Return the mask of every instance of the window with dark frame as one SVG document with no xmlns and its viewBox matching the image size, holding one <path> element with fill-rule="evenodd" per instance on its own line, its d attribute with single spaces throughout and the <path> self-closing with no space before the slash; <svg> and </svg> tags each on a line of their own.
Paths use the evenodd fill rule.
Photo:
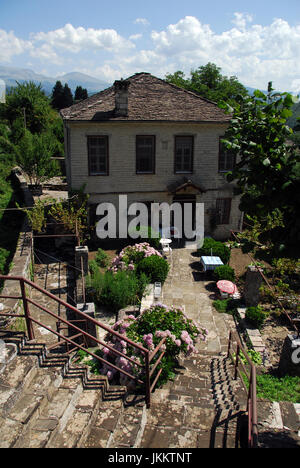
<svg viewBox="0 0 300 468">
<path fill-rule="evenodd" d="M 89 175 L 108 175 L 108 136 L 88 136 L 88 153 L 89 171 Z"/>
<path fill-rule="evenodd" d="M 175 152 L 174 173 L 193 173 L 193 152 L 194 140 L 193 136 L 175 136 Z"/>
<path fill-rule="evenodd" d="M 229 151 L 231 150 L 226 149 L 225 145 L 221 142 L 222 137 L 219 141 L 219 172 L 228 172 L 234 169 L 236 162 L 236 155 L 231 152 Z"/>
<path fill-rule="evenodd" d="M 220 225 L 223 224 L 229 224 L 230 219 L 231 207 L 231 198 L 220 198 L 216 200 L 216 223 Z"/>
<path fill-rule="evenodd" d="M 136 138 L 136 174 L 155 174 L 155 136 L 142 135 L 138 135 Z"/>
</svg>

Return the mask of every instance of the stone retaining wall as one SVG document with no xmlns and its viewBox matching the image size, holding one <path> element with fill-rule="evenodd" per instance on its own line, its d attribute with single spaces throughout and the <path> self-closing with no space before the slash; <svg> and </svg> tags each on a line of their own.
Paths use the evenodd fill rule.
<svg viewBox="0 0 300 468">
<path fill-rule="evenodd" d="M 12 267 L 9 273 L 12 276 L 22 276 L 30 279 L 31 247 L 31 238 L 32 232 L 27 220 L 25 217 L 19 236 L 15 254 L 12 261 Z M 19 168 L 14 168 L 11 175 L 14 181 L 22 193 L 25 206 L 32 206 L 34 202 L 32 195 L 29 190 L 26 182 Z M 17 299 L 0 299 L 1 304 L 3 304 L 2 312 L 6 313 L 10 312 L 15 313 L 20 313 L 22 309 L 22 301 Z M 19 282 L 8 280 L 4 284 L 2 292 L 5 295 L 19 296 L 21 292 L 19 286 Z M 0 317 L 0 327 L 8 324 L 11 319 Z"/>
</svg>

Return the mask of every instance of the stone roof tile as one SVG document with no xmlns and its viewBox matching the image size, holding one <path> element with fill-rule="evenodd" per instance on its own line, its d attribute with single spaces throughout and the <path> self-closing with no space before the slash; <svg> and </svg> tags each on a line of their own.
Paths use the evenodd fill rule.
<svg viewBox="0 0 300 468">
<path fill-rule="evenodd" d="M 114 85 L 100 92 L 83 101 L 68 108 L 61 110 L 61 114 L 64 120 L 79 121 L 180 121 L 203 122 L 229 122 L 230 116 L 225 114 L 216 104 L 192 92 L 185 90 L 167 82 L 148 73 L 138 73 L 127 79 L 130 83 L 128 91 L 128 112 L 127 116 L 118 116 L 115 112 L 115 96 Z"/>
</svg>

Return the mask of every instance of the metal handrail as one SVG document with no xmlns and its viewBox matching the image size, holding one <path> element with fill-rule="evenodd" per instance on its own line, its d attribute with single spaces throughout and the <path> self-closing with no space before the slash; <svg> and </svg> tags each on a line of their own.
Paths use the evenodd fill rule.
<svg viewBox="0 0 300 468">
<path fill-rule="evenodd" d="M 151 398 L 151 394 L 163 369 L 160 368 L 151 386 L 151 379 L 165 352 L 163 350 L 150 370 L 150 364 L 153 359 L 159 352 L 166 339 L 164 337 L 153 352 L 136 343 L 130 339 L 84 313 L 55 295 L 37 285 L 30 280 L 21 276 L 14 276 L 0 275 L 0 280 L 19 281 L 21 292 L 20 296 L 12 296 L 5 294 L 0 294 L 0 298 L 11 299 L 18 299 L 23 301 L 24 314 L 20 314 L 0 312 L 0 316 L 13 317 L 21 317 L 25 318 L 29 340 L 34 340 L 34 334 L 33 323 L 34 323 L 44 328 L 68 344 L 70 344 L 76 348 L 83 350 L 99 361 L 116 370 L 141 384 L 145 384 L 145 399 L 147 408 L 150 408 Z M 144 355 L 145 365 L 140 363 L 102 341 L 75 325 L 73 321 L 69 321 L 54 313 L 47 308 L 31 298 L 27 296 L 25 284 L 52 299 L 62 306 L 74 312 L 78 315 L 83 318 L 86 323 L 89 322 L 101 328 L 114 336 L 118 339 L 124 341 Z M 142 368 L 142 372 L 145 376 L 145 382 L 138 377 L 127 372 L 94 353 L 87 348 L 73 341 L 72 339 L 65 336 L 32 317 L 29 306 L 31 304 L 76 331 L 83 337 L 84 341 L 87 338 L 91 339 L 98 344 L 107 348 L 114 353 L 125 358 L 138 367 Z"/>
<path fill-rule="evenodd" d="M 231 330 L 229 336 L 227 357 L 230 357 L 234 363 L 235 369 L 235 373 L 234 377 L 236 381 L 238 374 L 242 382 L 244 389 L 247 394 L 248 431 L 248 448 L 257 448 L 258 444 L 258 432 L 257 409 L 257 400 L 256 377 L 256 368 L 246 351 L 237 333 Z M 244 356 L 250 368 L 250 374 L 240 359 L 240 355 L 241 351 Z M 241 366 L 245 376 L 246 376 L 249 383 L 249 387 L 248 390 L 244 382 L 243 376 L 238 367 Z M 235 357 L 231 352 L 231 346 L 235 340 L 236 344 L 236 350 Z"/>
</svg>

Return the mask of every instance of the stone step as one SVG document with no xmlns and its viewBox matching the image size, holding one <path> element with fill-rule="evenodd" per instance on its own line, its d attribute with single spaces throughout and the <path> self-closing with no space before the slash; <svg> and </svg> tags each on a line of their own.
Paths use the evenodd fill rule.
<svg viewBox="0 0 300 468">
<path fill-rule="evenodd" d="M 52 448 L 81 446 L 88 435 L 99 405 L 105 398 L 109 404 L 115 400 L 122 401 L 126 388 L 118 386 L 110 386 L 106 377 L 100 376 L 91 376 L 85 366 L 70 367 L 68 358 L 58 355 L 47 355 L 44 346 L 33 342 L 26 342 L 22 336 L 14 336 L 14 345 L 21 352 L 1 368 L 0 379 L 0 448 L 40 448 L 47 447 Z"/>
<path fill-rule="evenodd" d="M 19 398 L 24 388 L 29 387 L 38 372 L 37 361 L 36 357 L 32 356 L 16 356 L 13 360 L 6 365 L 0 375 L 0 414 L 2 417 L 6 417 L 11 408 Z"/>
<path fill-rule="evenodd" d="M 258 419 L 259 443 L 261 448 L 300 448 L 300 417 L 299 406 L 290 402 L 275 402 L 260 400 L 258 403 Z"/>
</svg>

